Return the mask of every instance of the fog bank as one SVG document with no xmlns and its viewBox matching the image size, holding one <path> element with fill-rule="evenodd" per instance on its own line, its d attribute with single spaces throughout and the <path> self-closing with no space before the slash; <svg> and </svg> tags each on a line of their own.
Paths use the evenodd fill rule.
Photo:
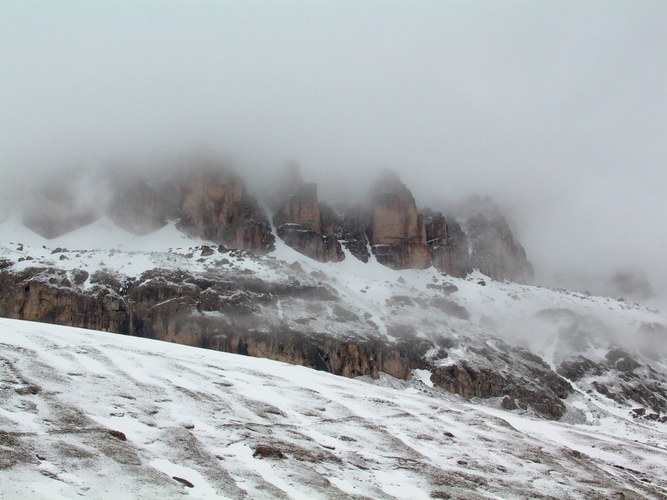
<svg viewBox="0 0 667 500">
<path fill-rule="evenodd" d="M 620 268 L 642 269 L 657 292 L 667 292 L 666 219 L 667 97 L 663 87 L 667 77 L 667 4 L 656 2 L 555 3 L 433 2 L 296 3 L 290 2 L 179 2 L 142 0 L 133 3 L 6 1 L 0 7 L 0 66 L 2 70 L 0 168 L 5 203 L 43 174 L 80 162 L 154 164 L 203 144 L 223 154 L 241 172 L 262 179 L 289 160 L 300 161 L 305 179 L 318 182 L 326 200 L 360 189 L 378 168 L 391 167 L 401 175 L 421 206 L 443 207 L 472 193 L 491 194 L 508 215 L 541 280 L 573 286 L 590 278 L 601 281 Z"/>
</svg>

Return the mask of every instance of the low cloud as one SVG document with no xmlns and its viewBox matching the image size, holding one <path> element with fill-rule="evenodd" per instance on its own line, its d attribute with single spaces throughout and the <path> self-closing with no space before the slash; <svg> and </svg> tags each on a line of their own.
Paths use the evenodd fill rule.
<svg viewBox="0 0 667 500">
<path fill-rule="evenodd" d="M 667 100 L 664 90 L 667 7 L 660 3 L 581 5 L 536 4 L 531 6 L 429 2 L 383 5 L 263 3 L 251 7 L 242 2 L 185 4 L 179 3 L 68 4 L 36 1 L 9 1 L 0 6 L 0 63 L 3 67 L 1 170 L 4 203 L 35 185 L 36 179 L 82 161 L 156 166 L 202 143 L 222 154 L 257 186 L 291 158 L 301 162 L 305 179 L 318 182 L 326 200 L 361 193 L 378 168 L 393 167 L 412 190 L 420 206 L 445 207 L 473 193 L 492 195 L 507 214 L 543 282 L 584 286 L 590 275 L 600 282 L 620 269 L 642 269 L 657 292 L 664 293 L 667 280 L 665 219 Z"/>
</svg>

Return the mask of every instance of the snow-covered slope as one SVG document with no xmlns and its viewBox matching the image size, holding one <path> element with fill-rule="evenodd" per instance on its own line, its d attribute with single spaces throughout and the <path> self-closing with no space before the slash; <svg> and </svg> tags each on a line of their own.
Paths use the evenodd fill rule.
<svg viewBox="0 0 667 500">
<path fill-rule="evenodd" d="M 405 378 L 411 368 L 430 369 L 436 384 L 467 397 L 480 396 L 491 406 L 533 412 L 555 419 L 579 411 L 564 398 L 574 389 L 606 404 L 615 404 L 620 415 L 629 416 L 633 407 L 654 419 L 667 418 L 667 322 L 661 313 L 633 303 L 562 290 L 494 281 L 477 272 L 463 279 L 446 276 L 434 269 L 396 271 L 379 264 L 373 257 L 366 264 L 349 255 L 340 263 L 319 263 L 300 254 L 277 239 L 275 252 L 264 257 L 219 248 L 214 243 L 186 238 L 172 223 L 144 237 L 125 232 L 106 218 L 52 240 L 45 240 L 12 218 L 0 224 L 1 303 L 7 316 L 115 330 L 110 324 L 90 322 L 100 314 L 119 315 L 117 331 L 242 352 L 236 344 L 256 342 L 255 354 L 286 360 L 349 375 L 375 374 L 379 369 Z M 348 344 L 364 343 L 367 359 L 349 359 Z M 313 362 L 296 350 L 305 343 L 304 351 L 330 349 Z M 75 310 L 74 304 L 90 299 L 98 301 L 96 309 Z M 290 333 L 279 345 L 269 345 L 276 334 Z M 380 353 L 387 362 L 368 367 Z M 556 370 L 573 384 L 572 389 L 552 370 Z M 336 339 L 347 343 L 341 348 L 331 346 Z M 239 332 L 249 333 L 243 338 L 228 340 Z M 49 310 L 55 299 L 66 304 Z M 336 359 L 348 365 L 333 366 Z M 585 412 L 575 418 L 586 419 Z"/>
<path fill-rule="evenodd" d="M 621 418 L 577 396 L 579 405 L 595 415 L 594 423 L 572 424 L 541 421 L 475 405 L 414 378 L 409 383 L 388 377 L 349 379 L 293 365 L 119 335 L 0 318 L 0 498 L 149 498 L 187 496 L 198 498 L 504 498 L 664 498 L 667 493 L 667 452 L 664 427 Z"/>
</svg>

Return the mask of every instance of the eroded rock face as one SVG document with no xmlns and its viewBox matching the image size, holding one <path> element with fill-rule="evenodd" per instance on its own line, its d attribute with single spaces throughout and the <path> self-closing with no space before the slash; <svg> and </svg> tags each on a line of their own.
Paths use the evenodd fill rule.
<svg viewBox="0 0 667 500">
<path fill-rule="evenodd" d="M 453 276 L 464 277 L 473 270 L 468 253 L 468 241 L 459 224 L 455 222 L 448 223 L 441 213 L 427 209 L 424 212 L 427 244 L 431 253 L 433 267 Z"/>
<path fill-rule="evenodd" d="M 516 242 L 507 221 L 495 204 L 488 198 L 471 197 L 459 210 L 462 227 L 468 239 L 470 260 L 472 267 L 497 280 L 508 280 L 523 283 L 528 282 L 533 275 L 533 267 L 527 259 L 525 249 Z"/>
<path fill-rule="evenodd" d="M 447 357 L 446 349 L 461 346 L 446 339 L 418 337 L 410 324 L 387 325 L 390 341 L 381 335 L 376 324 L 344 302 L 330 286 L 306 277 L 279 282 L 266 281 L 241 271 L 221 270 L 197 274 L 177 270 L 153 269 L 133 278 L 100 270 L 89 275 L 79 270 L 68 271 L 50 268 L 30 268 L 14 273 L 9 266 L 0 271 L 0 312 L 3 316 L 121 333 L 288 362 L 350 377 L 366 375 L 377 378 L 381 372 L 403 379 L 409 379 L 413 369 L 429 369 L 436 385 L 466 397 L 484 397 L 507 396 L 517 408 L 530 408 L 547 418 L 558 418 L 562 413 L 558 399 L 568 394 L 568 385 L 538 358 L 525 351 L 507 346 L 496 338 L 488 348 L 485 340 L 466 339 L 470 359 L 445 367 L 436 360 Z M 411 309 L 440 311 L 453 321 L 468 321 L 468 312 L 444 296 L 430 303 L 398 295 L 388 300 L 387 309 L 398 315 L 412 316 Z M 484 368 L 492 364 L 500 369 Z"/>
<path fill-rule="evenodd" d="M 510 409 L 522 409 L 531 408 L 542 416 L 558 419 L 563 415 L 566 409 L 565 405 L 561 400 L 573 392 L 571 385 L 552 371 L 542 359 L 524 349 L 500 344 L 503 351 L 495 351 L 487 347 L 471 348 L 476 356 L 443 366 L 436 367 L 432 372 L 433 383 L 449 391 L 467 398 L 478 397 L 482 398 L 503 397 L 503 407 Z M 485 359 L 485 363 L 476 362 L 472 359 Z"/>
<path fill-rule="evenodd" d="M 431 257 L 426 241 L 426 231 L 423 218 L 417 211 L 416 204 L 411 192 L 399 179 L 395 174 L 386 173 L 374 187 L 372 191 L 372 210 L 370 228 L 372 250 L 379 262 L 394 269 L 419 268 L 427 268 L 431 262 Z"/>
<path fill-rule="evenodd" d="M 245 249 L 260 253 L 271 251 L 274 247 L 274 240 L 269 223 L 255 199 L 247 193 L 243 179 L 234 172 L 212 165 L 207 165 L 200 167 L 192 168 L 186 172 L 182 180 L 183 196 L 180 208 L 181 219 L 178 226 L 184 233 L 220 243 L 231 247 Z"/>
<path fill-rule="evenodd" d="M 284 224 L 294 224 L 300 226 L 301 229 L 322 234 L 322 227 L 319 202 L 317 192 L 317 186 L 313 183 L 304 183 L 294 187 L 293 191 L 287 195 L 274 217 L 274 223 L 278 228 Z"/>
<path fill-rule="evenodd" d="M 277 229 L 277 234 L 285 243 L 301 253 L 322 262 L 332 261 L 337 262 L 345 258 L 337 238 L 333 233 L 336 227 L 328 217 L 326 226 L 322 221 L 322 217 L 316 184 L 303 182 L 298 171 L 293 168 L 287 171 L 287 179 L 283 181 L 282 188 L 276 196 L 275 204 L 277 208 L 273 221 Z"/>
<path fill-rule="evenodd" d="M 562 361 L 557 368 L 557 373 L 570 380 L 575 381 L 580 387 L 594 390 L 612 400 L 622 404 L 642 405 L 651 409 L 659 414 L 667 412 L 667 379 L 649 366 L 638 362 L 631 354 L 621 348 L 612 346 L 607 352 L 603 361 L 596 362 L 581 355 L 572 356 Z"/>
<path fill-rule="evenodd" d="M 185 273 L 162 270 L 148 271 L 135 280 L 122 280 L 101 270 L 90 277 L 91 288 L 85 291 L 73 282 L 74 272 L 40 268 L 30 268 L 17 274 L 0 273 L 0 283 L 4 290 L 13 290 L 0 296 L 0 310 L 7 317 L 123 333 L 298 364 L 349 377 L 367 375 L 377 378 L 381 371 L 406 380 L 413 368 L 425 366 L 421 360 L 425 347 L 408 342 L 391 344 L 373 340 L 342 341 L 328 334 L 309 334 L 271 325 L 262 314 L 261 305 L 283 300 L 307 298 L 316 301 L 337 301 L 335 293 L 323 286 L 297 283 L 282 288 L 250 277 L 230 279 L 214 282 L 200 279 Z M 267 326 L 274 329 L 267 333 Z"/>
<path fill-rule="evenodd" d="M 514 239 L 508 223 L 489 199 L 472 198 L 456 215 L 461 225 L 453 218 L 428 209 L 418 213 L 413 195 L 394 173 L 387 173 L 376 183 L 361 206 L 336 206 L 335 210 L 318 199 L 317 185 L 303 181 L 297 164 L 287 167 L 272 199 L 267 200 L 279 237 L 296 250 L 319 261 L 342 261 L 345 257 L 344 248 L 361 261 L 367 262 L 372 252 L 381 263 L 395 269 L 434 267 L 450 275 L 464 277 L 475 268 L 495 279 L 526 282 L 533 273 L 522 247 Z M 143 176 L 124 164 L 104 176 L 89 168 L 75 169 L 35 191 L 24 213 L 24 224 L 47 238 L 55 237 L 90 223 L 106 212 L 120 227 L 137 234 L 147 234 L 161 227 L 169 220 L 178 220 L 177 228 L 189 235 L 214 241 L 228 246 L 265 254 L 273 249 L 274 237 L 267 217 L 255 198 L 248 193 L 243 178 L 206 153 L 185 160 L 185 165 L 161 165 L 159 169 L 143 171 Z"/>
<path fill-rule="evenodd" d="M 80 291 L 74 282 L 77 273 L 54 269 L 29 268 L 17 274 L 9 273 L 0 273 L 0 285 L 4 292 L 0 296 L 0 309 L 5 317 L 94 329 L 128 334 L 132 332 L 130 307 L 121 295 L 108 286 L 94 286 L 85 294 Z M 118 282 L 118 291 L 123 286 Z"/>
<path fill-rule="evenodd" d="M 320 209 L 323 232 L 336 240 L 355 257 L 363 262 L 367 262 L 370 256 L 368 239 L 366 235 L 368 214 L 360 206 L 339 207 L 336 211 L 325 202 L 320 202 Z"/>
</svg>

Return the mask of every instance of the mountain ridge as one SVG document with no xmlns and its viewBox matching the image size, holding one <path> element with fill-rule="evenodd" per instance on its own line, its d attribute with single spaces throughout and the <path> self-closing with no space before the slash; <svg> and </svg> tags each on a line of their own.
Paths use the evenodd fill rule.
<svg viewBox="0 0 667 500">
<path fill-rule="evenodd" d="M 204 157 L 191 159 L 180 168 L 171 167 L 156 175 L 116 172 L 107 172 L 108 180 L 100 172 L 81 169 L 61 178 L 54 177 L 44 186 L 34 186 L 34 193 L 27 197 L 22 217 L 28 227 L 50 240 L 91 223 L 106 213 L 118 226 L 139 234 L 155 231 L 171 220 L 187 235 L 255 253 L 271 252 L 277 237 L 306 256 L 321 261 L 339 261 L 345 258 L 341 245 L 349 249 L 354 257 L 365 261 L 372 252 L 382 264 L 396 269 L 434 267 L 449 274 L 463 277 L 478 268 L 494 279 L 527 282 L 533 275 L 524 248 L 514 239 L 509 225 L 488 198 L 468 200 L 468 211 L 474 214 L 476 224 L 469 224 L 470 214 L 465 214 L 463 226 L 452 216 L 426 208 L 419 209 L 410 190 L 394 172 L 384 171 L 370 187 L 366 201 L 333 208 L 318 197 L 316 184 L 304 181 L 298 166 L 288 165 L 263 200 L 250 194 L 241 175 L 217 160 Z M 271 223 L 276 227 L 276 235 L 271 231 Z M 473 203 L 479 210 L 470 209 Z M 473 229 L 469 236 L 467 226 Z"/>
<path fill-rule="evenodd" d="M 661 420 L 667 411 L 667 397 L 663 347 L 667 329 L 664 317 L 641 306 L 606 298 L 494 280 L 478 272 L 460 279 L 432 268 L 395 270 L 381 264 L 372 253 L 366 263 L 353 257 L 343 245 L 346 258 L 339 262 L 321 262 L 307 258 L 277 238 L 274 252 L 267 254 L 253 254 L 203 241 L 192 240 L 178 230 L 173 222 L 158 231 L 142 236 L 116 232 L 117 241 L 101 251 L 96 243 L 115 233 L 113 221 L 98 222 L 52 241 L 33 235 L 16 218 L 0 225 L 8 242 L 2 249 L 0 310 L 3 316 L 113 331 L 291 362 L 347 376 L 390 374 L 408 380 L 415 369 L 428 369 L 433 383 L 468 398 L 484 398 L 490 405 L 559 419 L 568 412 L 568 398 L 580 386 L 594 395 L 615 401 L 625 411 L 643 407 L 645 416 Z M 68 236 L 71 244 L 86 243 L 89 249 L 67 245 Z M 642 353 L 640 345 L 653 347 Z"/>
</svg>

